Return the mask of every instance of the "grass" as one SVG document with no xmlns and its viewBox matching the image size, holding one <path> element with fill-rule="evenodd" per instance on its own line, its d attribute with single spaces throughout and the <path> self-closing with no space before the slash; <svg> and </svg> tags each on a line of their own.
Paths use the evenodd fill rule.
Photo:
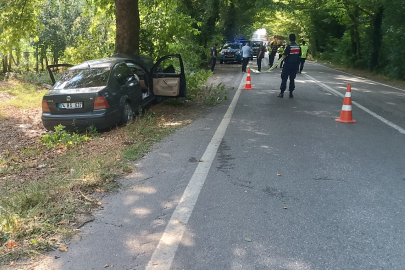
<svg viewBox="0 0 405 270">
<path fill-rule="evenodd" d="M 120 187 L 117 181 L 121 175 L 131 172 L 134 168 L 133 161 L 140 159 L 145 153 L 149 152 L 153 144 L 191 122 L 197 114 L 195 104 L 215 105 L 226 98 L 227 89 L 221 84 L 217 86 L 205 86 L 196 92 L 192 101 L 181 99 L 171 99 L 136 117 L 135 121 L 125 126 L 100 134 L 93 128 L 88 130 L 88 135 L 94 135 L 92 139 L 76 145 L 59 144 L 60 138 L 48 135 L 45 143 L 49 141 L 48 149 L 38 141 L 36 145 L 25 146 L 17 157 L 10 153 L 0 158 L 0 197 L 0 267 L 13 261 L 38 255 L 49 250 L 58 248 L 64 238 L 74 234 L 82 216 L 90 215 L 94 209 L 100 207 L 96 194 L 115 190 Z M 41 77 L 31 78 L 33 74 L 24 76 L 25 82 L 17 79 L 8 79 L 1 88 L 13 96 L 11 100 L 0 103 L 0 107 L 10 105 L 25 109 L 40 106 L 42 97 L 45 92 L 38 84 Z M 20 175 L 30 175 L 26 172 L 38 174 L 38 165 L 44 166 L 41 176 L 31 179 L 21 179 Z M 17 247 L 7 248 L 11 240 L 18 243 Z M 49 155 L 52 157 L 47 160 L 37 158 Z M 15 180 L 1 180 L 9 178 L 12 174 Z M 63 138 L 71 137 L 61 133 Z M 32 79 L 36 83 L 26 83 Z M 55 236 L 62 240 L 55 241 Z M 38 163 L 33 162 L 36 158 Z"/>
<path fill-rule="evenodd" d="M 52 83 L 49 73 L 46 71 L 41 71 L 37 73 L 32 71 L 28 71 L 30 72 L 20 72 L 22 73 L 11 72 L 5 74 L 3 73 L 0 74 L 0 80 L 17 80 L 29 83 L 38 84 L 46 84 L 51 85 Z M 66 69 L 62 67 L 60 72 L 54 72 L 54 76 L 57 81 L 60 77 L 61 77 L 63 72 Z"/>
<path fill-rule="evenodd" d="M 96 192 L 103 192 L 115 190 L 120 186 L 116 180 L 120 175 L 130 172 L 133 168 L 131 161 L 139 159 L 148 152 L 153 144 L 176 130 L 189 123 L 190 120 L 176 121 L 166 118 L 165 111 L 173 111 L 172 106 L 163 104 L 154 111 L 149 111 L 136 118 L 136 120 L 125 127 L 111 131 L 111 141 L 107 141 L 106 137 L 95 138 L 89 142 L 72 148 L 64 154 L 58 156 L 53 163 L 49 162 L 46 168 L 46 176 L 38 181 L 27 181 L 22 184 L 14 181 L 6 181 L 0 191 L 0 266 L 19 259 L 36 255 L 49 250 L 57 248 L 60 243 L 51 240 L 57 235 L 67 236 L 73 234 L 78 223 L 77 214 L 90 214 L 94 208 L 100 207 L 100 203 L 90 195 Z M 6 241 L 16 241 L 20 246 L 10 249 L 6 248 Z M 30 154 L 31 148 L 26 153 Z"/>
<path fill-rule="evenodd" d="M 2 91 L 9 93 L 13 96 L 11 99 L 0 103 L 0 107 L 10 106 L 14 106 L 21 109 L 28 109 L 33 107 L 37 107 L 41 106 L 41 101 L 43 96 L 47 91 L 34 84 L 26 83 L 21 82 L 16 80 L 9 80 L 6 86 L 2 87 Z"/>
</svg>

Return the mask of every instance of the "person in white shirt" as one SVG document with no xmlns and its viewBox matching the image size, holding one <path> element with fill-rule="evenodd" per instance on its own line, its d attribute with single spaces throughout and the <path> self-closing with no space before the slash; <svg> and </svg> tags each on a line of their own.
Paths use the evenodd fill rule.
<svg viewBox="0 0 405 270">
<path fill-rule="evenodd" d="M 242 55 L 243 59 L 242 68 L 242 72 L 246 72 L 246 68 L 249 61 L 250 55 L 252 50 L 247 41 L 245 45 L 245 46 L 242 47 Z"/>
</svg>

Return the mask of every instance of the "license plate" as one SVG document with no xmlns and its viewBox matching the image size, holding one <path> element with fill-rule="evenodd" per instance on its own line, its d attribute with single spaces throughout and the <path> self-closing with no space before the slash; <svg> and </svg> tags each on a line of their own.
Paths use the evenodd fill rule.
<svg viewBox="0 0 405 270">
<path fill-rule="evenodd" d="M 235 56 L 231 55 L 227 55 L 226 58 L 233 58 Z"/>
<path fill-rule="evenodd" d="M 59 103 L 59 108 L 62 109 L 70 109 L 83 108 L 83 103 L 81 102 L 76 102 L 72 103 Z"/>
</svg>

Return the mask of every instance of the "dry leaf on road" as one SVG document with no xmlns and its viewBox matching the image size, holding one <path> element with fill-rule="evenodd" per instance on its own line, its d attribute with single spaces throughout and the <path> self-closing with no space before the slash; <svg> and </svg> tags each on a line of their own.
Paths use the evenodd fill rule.
<svg viewBox="0 0 405 270">
<path fill-rule="evenodd" d="M 63 246 L 59 248 L 59 251 L 62 252 L 67 252 L 68 251 L 68 247 L 64 246 Z"/>
</svg>

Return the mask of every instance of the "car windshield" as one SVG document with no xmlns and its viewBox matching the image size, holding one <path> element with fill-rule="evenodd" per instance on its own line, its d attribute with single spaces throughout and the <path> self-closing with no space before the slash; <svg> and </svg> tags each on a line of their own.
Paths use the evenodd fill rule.
<svg viewBox="0 0 405 270">
<path fill-rule="evenodd" d="M 110 72 L 109 68 L 104 67 L 102 68 L 74 69 L 67 71 L 62 77 L 55 85 L 53 89 L 55 90 L 70 89 L 85 88 L 106 86 Z"/>
<path fill-rule="evenodd" d="M 240 48 L 239 44 L 225 44 L 223 47 L 223 49 L 238 49 Z"/>
<path fill-rule="evenodd" d="M 254 42 L 252 46 L 255 47 L 259 47 L 260 45 L 260 43 L 258 42 Z"/>
</svg>

